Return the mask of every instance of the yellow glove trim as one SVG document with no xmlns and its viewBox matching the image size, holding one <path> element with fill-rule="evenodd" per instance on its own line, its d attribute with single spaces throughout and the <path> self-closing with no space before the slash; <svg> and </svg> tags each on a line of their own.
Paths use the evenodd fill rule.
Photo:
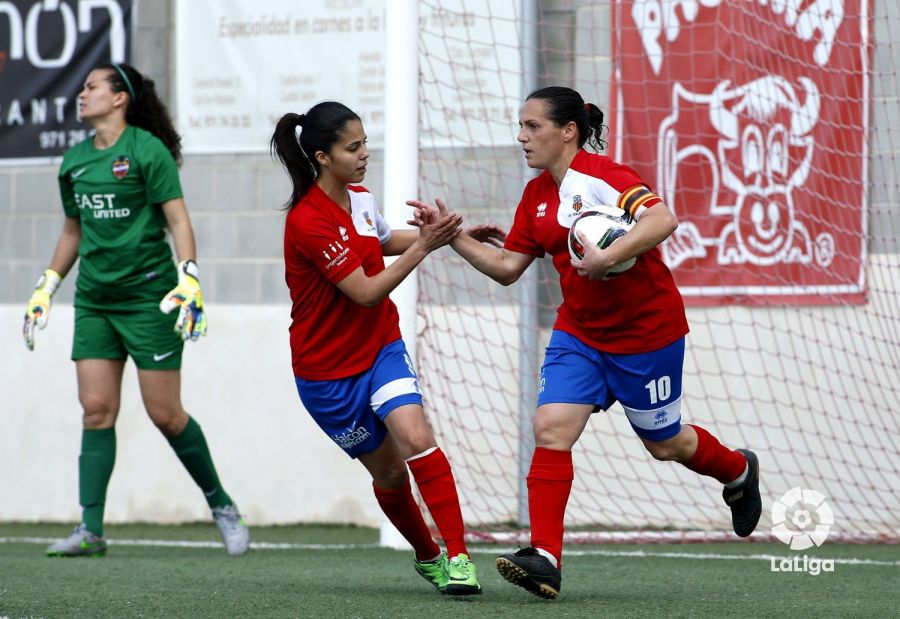
<svg viewBox="0 0 900 619">
<path fill-rule="evenodd" d="M 199 281 L 199 270 L 194 260 L 185 260 L 178 264 L 179 281 L 177 286 L 165 295 L 159 306 L 162 312 L 168 314 L 178 306 L 179 314 L 173 329 L 185 340 L 195 340 L 200 336 L 206 334 L 207 324 Z"/>
<path fill-rule="evenodd" d="M 34 332 L 35 326 L 41 329 L 45 328 L 48 321 L 52 297 L 63 279 L 57 271 L 48 268 L 41 275 L 37 281 L 34 290 L 26 308 L 23 327 L 23 336 L 28 350 L 34 350 Z"/>
</svg>

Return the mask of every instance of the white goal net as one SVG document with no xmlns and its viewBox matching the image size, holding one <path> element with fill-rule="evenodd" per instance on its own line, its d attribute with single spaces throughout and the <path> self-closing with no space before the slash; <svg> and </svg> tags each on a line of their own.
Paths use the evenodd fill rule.
<svg viewBox="0 0 900 619">
<path fill-rule="evenodd" d="M 809 506 L 835 538 L 864 540 L 900 538 L 900 501 L 895 491 L 900 477 L 900 170 L 898 49 L 891 34 L 900 31 L 900 2 L 768 0 L 734 2 L 645 0 L 606 2 L 491 0 L 424 1 L 420 3 L 420 193 L 425 200 L 440 196 L 469 221 L 509 225 L 528 175 L 516 139 L 518 110 L 527 91 L 547 85 L 571 85 L 607 114 L 609 155 L 637 170 L 679 217 L 680 227 L 663 251 L 686 300 L 691 331 L 687 340 L 683 418 L 709 429 L 729 446 L 751 448 L 760 455 L 764 512 L 759 532 L 772 530 L 771 506 L 794 487 L 822 493 L 834 517 L 831 524 L 820 505 Z M 456 471 L 466 521 L 485 538 L 528 527 L 524 479 L 532 449 L 530 432 L 538 370 L 559 300 L 557 275 L 548 261 L 538 261 L 521 281 L 507 289 L 483 277 L 446 248 L 423 263 L 419 275 L 418 365 L 429 418 Z M 717 483 L 674 464 L 651 460 L 618 406 L 594 416 L 574 451 L 576 477 L 565 521 L 572 538 L 615 539 L 627 531 L 632 538 L 729 539 L 730 520 Z"/>
</svg>

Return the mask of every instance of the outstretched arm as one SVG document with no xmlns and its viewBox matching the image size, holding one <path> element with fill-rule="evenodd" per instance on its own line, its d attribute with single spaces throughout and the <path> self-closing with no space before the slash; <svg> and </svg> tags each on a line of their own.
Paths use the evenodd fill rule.
<svg viewBox="0 0 900 619">
<path fill-rule="evenodd" d="M 517 281 L 534 259 L 534 256 L 511 251 L 501 248 L 497 249 L 481 241 L 500 238 L 496 233 L 504 234 L 497 226 L 488 226 L 488 230 L 477 227 L 458 235 L 451 243 L 452 248 L 475 268 L 504 286 L 509 285 Z M 427 220 L 427 213 L 436 213 L 440 216 L 448 216 L 450 212 L 442 200 L 436 199 L 436 207 L 417 200 L 406 201 L 409 205 L 417 209 L 416 219 L 411 222 L 417 225 L 422 221 Z"/>
<path fill-rule="evenodd" d="M 363 268 L 358 267 L 337 284 L 338 289 L 356 303 L 368 307 L 376 305 L 385 299 L 414 269 L 429 253 L 451 242 L 459 233 L 459 227 L 462 222 L 461 215 L 449 214 L 421 226 L 415 239 L 405 249 L 393 263 L 379 273 L 372 277 L 367 276 Z M 396 244 L 406 245 L 409 240 L 409 231 L 401 231 Z M 385 246 L 385 253 L 389 254 L 390 240 Z"/>
<path fill-rule="evenodd" d="M 464 233 L 481 243 L 485 243 L 497 248 L 502 248 L 507 235 L 506 230 L 495 224 L 478 224 L 464 229 Z"/>
<path fill-rule="evenodd" d="M 418 237 L 418 230 L 400 229 L 391 229 L 391 238 L 386 243 L 382 244 L 382 253 L 386 256 L 398 256 L 402 254 L 414 244 Z"/>
</svg>

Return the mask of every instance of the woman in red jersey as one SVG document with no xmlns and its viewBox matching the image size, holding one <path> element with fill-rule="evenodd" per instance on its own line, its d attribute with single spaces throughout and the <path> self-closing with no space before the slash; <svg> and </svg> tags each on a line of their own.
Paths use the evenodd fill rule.
<svg viewBox="0 0 900 619">
<path fill-rule="evenodd" d="M 270 146 L 289 174 L 293 185 L 285 226 L 284 249 L 287 282 L 292 301 L 290 336 L 294 376 L 302 404 L 325 433 L 352 458 L 358 458 L 372 476 L 374 492 L 381 509 L 415 550 L 414 569 L 441 592 L 453 595 L 478 594 L 481 589 L 464 541 L 463 520 L 450 464 L 434 439 L 422 408 L 422 397 L 412 363 L 401 337 L 397 309 L 388 296 L 430 252 L 447 244 L 459 233 L 460 216 L 438 216 L 418 230 L 391 230 L 384 221 L 372 194 L 358 184 L 364 179 L 369 155 L 360 117 L 339 102 L 324 102 L 314 106 L 305 114 L 286 113 L 278 122 Z M 444 552 L 435 543 L 412 494 L 407 471 L 408 466 L 448 551 Z M 384 256 L 399 256 L 391 265 L 385 268 Z"/>
<path fill-rule="evenodd" d="M 563 299 L 542 366 L 534 433 L 536 446 L 527 480 L 531 529 L 531 546 L 496 559 L 497 568 L 505 579 L 543 598 L 557 598 L 560 588 L 564 514 L 573 479 L 572 449 L 593 413 L 620 401 L 636 434 L 654 459 L 675 461 L 700 474 L 712 476 L 725 485 L 723 497 L 731 509 L 734 531 L 741 536 L 751 535 L 761 515 L 757 456 L 751 451 L 727 449 L 707 431 L 695 425 L 682 425 L 680 411 L 684 340 L 688 330 L 683 301 L 657 246 L 678 227 L 673 214 L 632 169 L 584 149 L 585 143 L 602 150 L 603 113 L 570 88 L 550 87 L 531 92 L 520 111 L 518 136 L 529 167 L 544 171 L 527 184 L 502 249 L 498 251 L 463 233 L 453 241 L 451 246 L 478 270 L 506 286 L 516 281 L 534 260 L 549 253 L 559 274 Z M 603 251 L 587 243 L 583 261 L 569 258 L 567 239 L 571 223 L 581 212 L 604 205 L 618 207 L 636 222 L 633 229 Z M 414 200 L 416 224 L 450 215 L 440 199 L 436 207 Z M 611 279 L 606 277 L 611 267 L 637 257 L 633 267 Z"/>
</svg>

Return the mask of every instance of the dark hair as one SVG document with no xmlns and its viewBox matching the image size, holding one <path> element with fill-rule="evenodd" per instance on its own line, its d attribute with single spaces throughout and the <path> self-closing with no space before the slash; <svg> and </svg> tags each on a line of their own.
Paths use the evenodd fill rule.
<svg viewBox="0 0 900 619">
<path fill-rule="evenodd" d="M 547 102 L 547 116 L 557 127 L 562 127 L 571 122 L 575 123 L 579 133 L 579 147 L 583 147 L 585 142 L 598 151 L 604 150 L 608 144 L 601 136 L 606 127 L 603 123 L 604 116 L 602 111 L 594 104 L 585 102 L 578 92 L 570 88 L 553 86 L 539 89 L 529 94 L 526 100 L 539 99 Z"/>
<path fill-rule="evenodd" d="M 130 96 L 126 109 L 125 121 L 130 125 L 147 130 L 163 142 L 177 163 L 181 164 L 181 139 L 174 127 L 167 108 L 157 95 L 153 80 L 146 78 L 132 66 L 123 63 L 102 65 L 96 68 L 109 70 L 108 80 L 114 92 L 125 92 Z"/>
<path fill-rule="evenodd" d="M 306 114 L 287 113 L 280 118 L 270 141 L 270 152 L 279 159 L 291 178 L 293 185 L 292 195 L 285 205 L 288 211 L 298 203 L 312 186 L 320 171 L 315 155 L 320 151 L 328 153 L 340 137 L 348 122 L 362 119 L 346 105 L 332 101 L 317 104 L 308 110 Z M 298 138 L 296 131 L 298 127 L 302 128 Z"/>
</svg>

